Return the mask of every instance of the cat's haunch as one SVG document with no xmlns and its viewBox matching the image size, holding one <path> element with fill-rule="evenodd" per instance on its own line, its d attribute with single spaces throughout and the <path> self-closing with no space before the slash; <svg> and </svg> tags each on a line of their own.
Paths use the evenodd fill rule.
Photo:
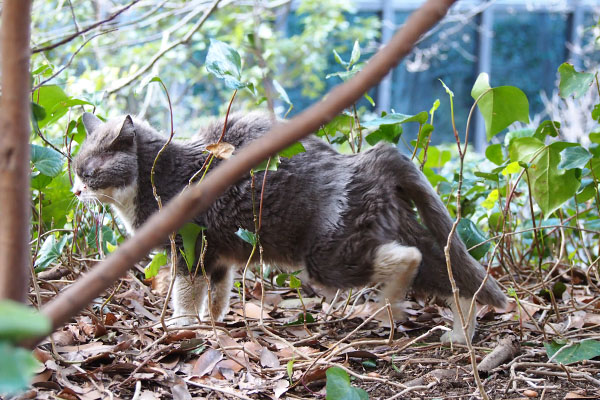
<svg viewBox="0 0 600 400">
<path fill-rule="evenodd" d="M 449 300 L 454 314 L 454 329 L 443 336 L 442 340 L 464 343 L 465 338 L 451 290 L 443 249 L 446 244 L 453 222 L 445 207 L 425 177 L 408 158 L 389 145 L 379 144 L 361 154 L 343 155 L 318 138 L 310 137 L 301 141 L 306 151 L 288 159 L 282 158 L 277 170 L 268 172 L 263 198 L 260 237 L 264 261 L 284 268 L 305 269 L 312 280 L 329 287 L 346 288 L 384 282 L 382 301 L 386 297 L 392 304 L 396 315 L 400 314 L 399 305 L 408 290 L 425 295 L 436 295 Z M 103 122 L 90 113 L 84 113 L 83 120 L 88 135 L 74 161 L 76 176 L 73 191 L 82 201 L 96 199 L 111 205 L 130 233 L 143 224 L 158 207 L 152 192 L 150 172 L 158 152 L 168 139 L 145 122 L 128 116 Z M 240 228 L 255 231 L 251 181 L 249 174 L 225 191 L 206 212 L 193 218 L 193 222 L 205 227 L 206 247 L 204 263 L 211 285 L 211 315 L 219 321 L 228 310 L 234 268 L 246 265 L 252 247 L 235 234 Z M 189 140 L 171 142 L 156 162 L 154 182 L 162 202 L 166 203 L 184 189 L 209 157 L 206 147 L 219 141 L 224 121 L 214 121 Z M 207 291 L 204 279 L 191 279 L 185 261 L 180 257 L 174 289 L 174 313 L 179 324 L 192 324 L 205 314 Z M 466 316 L 472 298 L 483 282 L 487 271 L 470 256 L 461 240 L 454 234 L 449 251 L 453 274 L 460 292 L 461 308 Z M 272 123 L 268 115 L 257 113 L 230 115 L 224 140 L 237 149 L 267 132 Z M 476 297 L 479 302 L 503 308 L 507 300 L 495 280 L 489 276 Z M 468 334 L 473 335 L 476 315 L 472 313 Z M 262 182 L 264 172 L 258 172 L 255 181 Z M 419 223 L 413 205 L 417 209 L 423 224 Z"/>
</svg>

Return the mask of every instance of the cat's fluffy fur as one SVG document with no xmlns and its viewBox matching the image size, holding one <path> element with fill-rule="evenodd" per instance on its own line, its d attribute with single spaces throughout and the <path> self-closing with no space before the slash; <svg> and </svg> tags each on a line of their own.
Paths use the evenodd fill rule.
<svg viewBox="0 0 600 400">
<path fill-rule="evenodd" d="M 310 278 L 328 287 L 345 288 L 380 282 L 385 283 L 383 296 L 395 304 L 400 303 L 409 287 L 416 293 L 435 295 L 451 300 L 451 292 L 443 249 L 452 225 L 448 212 L 422 173 L 392 146 L 383 143 L 357 155 L 341 155 L 317 137 L 309 137 L 302 141 L 306 151 L 288 159 L 282 158 L 277 170 L 268 172 L 264 196 L 260 237 L 265 262 L 305 269 Z M 73 163 L 77 177 L 73 191 L 80 199 L 95 198 L 112 205 L 129 230 L 136 230 L 157 208 L 150 182 L 150 171 L 155 157 L 167 139 L 143 121 L 126 116 L 103 122 L 90 113 L 84 113 L 83 119 L 88 135 Z M 192 219 L 206 228 L 207 248 L 204 261 L 212 286 L 212 315 L 220 320 L 227 311 L 232 280 L 232 268 L 245 264 L 252 248 L 235 234 L 240 227 L 254 232 L 251 181 L 249 175 L 232 186 L 204 213 Z M 168 202 L 187 185 L 189 180 L 202 166 L 207 157 L 206 146 L 218 141 L 224 121 L 214 121 L 189 141 L 172 141 L 156 164 L 155 184 L 163 203 Z M 192 323 L 205 312 L 206 288 L 204 279 L 191 280 L 182 260 L 175 284 L 174 313 L 182 324 Z M 463 243 L 455 235 L 450 251 L 454 274 L 460 292 L 463 311 L 485 277 L 485 269 L 468 254 Z M 267 132 L 271 125 L 270 117 L 257 113 L 230 115 L 224 140 L 237 149 Z M 493 278 L 489 277 L 476 299 L 482 303 L 502 307 L 506 298 Z M 451 302 L 455 321 L 454 330 L 443 337 L 445 341 L 465 342 L 455 305 Z M 256 180 L 259 191 L 264 173 L 257 173 Z M 417 208 L 423 224 L 418 222 L 413 206 Z M 473 318 L 469 331 L 472 336 L 475 323 Z"/>
</svg>

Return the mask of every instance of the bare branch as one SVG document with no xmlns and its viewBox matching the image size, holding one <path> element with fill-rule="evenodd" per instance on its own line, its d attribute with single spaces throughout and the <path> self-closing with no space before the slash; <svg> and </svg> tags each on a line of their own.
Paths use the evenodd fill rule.
<svg viewBox="0 0 600 400">
<path fill-rule="evenodd" d="M 134 0 L 126 6 L 117 11 L 105 19 L 94 23 L 91 25 L 70 35 L 59 41 L 53 44 L 44 47 L 36 48 L 32 50 L 32 54 L 46 51 L 51 50 L 67 43 L 73 40 L 79 36 L 84 34 L 106 23 L 111 21 L 124 12 L 140 1 L 141 0 Z"/>
<path fill-rule="evenodd" d="M 193 34 L 200 29 L 208 18 L 217 7 L 221 0 L 215 0 L 209 8 L 205 12 L 201 19 L 180 39 L 167 45 L 153 56 L 150 61 L 133 74 L 132 75 L 117 83 L 117 85 L 112 88 L 108 89 L 107 93 L 111 94 L 127 86 L 136 80 L 152 68 L 152 67 L 161 57 L 174 48 L 189 41 Z"/>
</svg>

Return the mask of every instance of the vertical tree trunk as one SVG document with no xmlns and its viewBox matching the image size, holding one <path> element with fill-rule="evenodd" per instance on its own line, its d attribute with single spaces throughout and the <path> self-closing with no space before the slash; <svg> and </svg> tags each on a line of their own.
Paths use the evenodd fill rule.
<svg viewBox="0 0 600 400">
<path fill-rule="evenodd" d="M 29 60 L 30 56 L 30 38 L 31 0 L 5 0 L 3 4 L 0 34 L 1 55 L 0 59 L 2 75 L 1 80 L 2 91 L 0 96 L 0 299 L 7 298 L 23 302 L 26 297 L 30 271 L 29 231 L 30 227 L 29 165 L 30 103 L 29 97 L 30 85 Z"/>
</svg>

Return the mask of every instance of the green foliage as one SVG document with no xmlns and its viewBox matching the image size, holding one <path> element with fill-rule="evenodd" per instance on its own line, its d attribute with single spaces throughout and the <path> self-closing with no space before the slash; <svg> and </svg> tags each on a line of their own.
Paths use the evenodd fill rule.
<svg viewBox="0 0 600 400">
<path fill-rule="evenodd" d="M 476 259 L 482 259 L 491 247 L 491 243 L 481 244 L 487 240 L 487 239 L 483 233 L 470 219 L 462 218 L 457 225 L 457 232 L 459 236 L 469 250 L 470 254 Z M 476 248 L 471 249 L 472 247 Z"/>
<path fill-rule="evenodd" d="M 29 383 L 39 368 L 40 364 L 35 358 L 29 350 L 14 346 L 13 344 L 0 340 L 0 394 L 14 395 L 26 389 L 29 385 Z"/>
<path fill-rule="evenodd" d="M 217 77 L 225 82 L 226 86 L 232 89 L 240 89 L 248 86 L 241 82 L 241 69 L 242 67 L 241 58 L 239 54 L 234 48 L 227 44 L 215 39 L 211 39 L 205 63 L 207 71 L 213 74 Z"/>
<path fill-rule="evenodd" d="M 350 378 L 344 369 L 337 367 L 332 367 L 327 369 L 326 374 L 326 400 L 368 400 L 368 393 L 363 389 L 352 386 L 350 382 Z"/>
<path fill-rule="evenodd" d="M 509 148 L 510 157 L 512 161 L 518 161 L 528 165 L 531 189 L 534 198 L 546 216 L 548 216 L 568 200 L 574 196 L 581 183 L 574 169 L 562 170 L 558 167 L 561 160 L 561 151 L 568 147 L 576 146 L 576 144 L 564 142 L 555 142 L 550 145 L 546 145 L 541 141 L 533 137 L 524 137 L 513 140 Z"/>
<path fill-rule="evenodd" d="M 151 279 L 157 275 L 161 267 L 167 264 L 167 256 L 165 251 L 158 253 L 154 255 L 150 263 L 146 266 L 144 271 L 146 279 Z M 187 258 L 186 261 L 187 264 Z"/>
<path fill-rule="evenodd" d="M 257 238 L 255 233 L 252 232 L 242 228 L 239 228 L 237 232 L 236 231 L 236 235 L 244 241 L 252 246 L 256 246 L 257 242 Z"/>
<path fill-rule="evenodd" d="M 555 340 L 544 344 L 548 358 L 552 358 L 554 362 L 566 365 L 586 360 L 589 360 L 600 355 L 600 341 L 590 339 L 575 343 L 569 344 Z"/>
<path fill-rule="evenodd" d="M 49 319 L 31 308 L 19 303 L 9 300 L 0 300 L 0 341 L 16 341 L 23 340 L 28 338 L 41 336 L 49 333 L 51 327 Z"/>
<path fill-rule="evenodd" d="M 558 71 L 560 75 L 559 91 L 560 97 L 566 98 L 572 95 L 576 98 L 581 97 L 589 88 L 594 79 L 594 74 L 576 72 L 572 64 L 564 63 L 559 66 Z"/>
<path fill-rule="evenodd" d="M 520 89 L 509 86 L 503 86 L 495 88 L 491 88 L 489 84 L 489 78 L 487 74 L 481 73 L 477 79 L 473 87 L 471 94 L 474 99 L 478 101 L 477 105 L 484 119 L 486 128 L 486 134 L 489 141 L 490 139 L 516 121 L 529 122 L 529 104 L 526 96 Z"/>
<path fill-rule="evenodd" d="M 183 244 L 183 249 L 180 249 L 182 255 L 190 272 L 195 267 L 196 259 L 196 247 L 199 234 L 206 229 L 194 223 L 186 223 L 183 227 L 179 229 L 178 234 L 181 236 Z"/>
<path fill-rule="evenodd" d="M 55 236 L 51 234 L 44 241 L 39 251 L 38 256 L 35 262 L 35 273 L 40 272 L 44 270 L 59 258 L 62 253 L 66 243 L 69 238 L 66 234 L 57 240 Z"/>
</svg>

